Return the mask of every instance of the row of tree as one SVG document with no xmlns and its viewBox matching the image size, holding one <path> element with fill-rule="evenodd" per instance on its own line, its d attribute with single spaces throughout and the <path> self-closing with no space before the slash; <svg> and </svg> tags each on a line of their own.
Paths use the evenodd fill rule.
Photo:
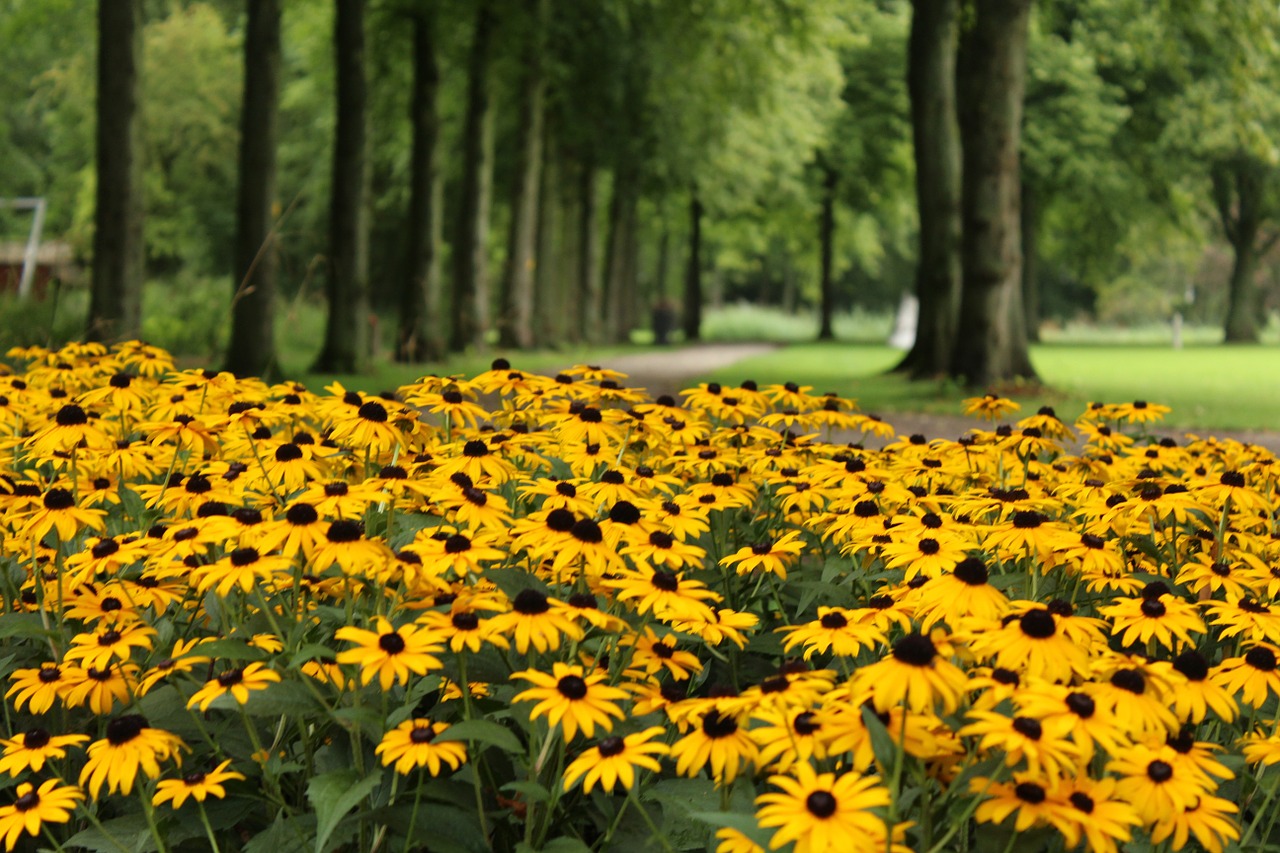
<svg viewBox="0 0 1280 853">
<path fill-rule="evenodd" d="M 42 69 L 28 86 L 0 71 L 0 91 L 31 94 L 0 135 L 0 164 L 72 213 L 65 231 L 91 234 L 94 276 L 91 334 L 110 337 L 137 330 L 140 281 L 190 267 L 233 278 L 229 367 L 244 373 L 274 369 L 273 306 L 321 270 L 330 311 L 319 367 L 350 370 L 367 354 L 374 307 L 395 315 L 396 356 L 417 361 L 498 339 L 506 347 L 624 339 L 657 300 L 680 304 L 685 335 L 696 339 L 707 291 L 792 307 L 811 298 L 827 337 L 838 305 L 892 303 L 914 267 L 922 329 L 904 367 L 919 375 L 955 374 L 977 384 L 1032 372 L 1026 354 L 1043 306 L 1060 313 L 1070 297 L 1169 305 L 1181 295 L 1207 240 L 1221 239 L 1233 258 L 1225 326 L 1228 340 L 1254 340 L 1262 307 L 1257 271 L 1272 237 L 1274 155 L 1268 141 L 1279 126 L 1276 11 L 1265 5 L 1202 0 L 1155 8 L 1141 0 L 530 0 L 339 0 L 326 4 L 265 0 L 122 0 L 98 4 L 97 109 L 76 96 L 96 73 L 74 54 L 80 5 L 66 0 L 0 0 L 0 35 L 22 47 L 15 64 Z M 1150 270 L 1180 257 L 1179 280 L 1165 285 Z M 96 115 L 96 157 L 81 157 Z"/>
</svg>

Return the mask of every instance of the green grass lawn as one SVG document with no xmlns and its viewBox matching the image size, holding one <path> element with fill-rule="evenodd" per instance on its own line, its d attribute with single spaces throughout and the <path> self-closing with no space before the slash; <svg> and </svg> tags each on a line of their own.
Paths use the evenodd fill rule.
<svg viewBox="0 0 1280 853">
<path fill-rule="evenodd" d="M 1268 346 L 1193 346 L 1180 350 L 1157 346 L 1048 344 L 1032 347 L 1032 359 L 1046 387 L 1039 393 L 1013 396 L 1026 408 L 1052 404 L 1064 418 L 1074 418 L 1090 400 L 1117 402 L 1143 399 L 1174 407 L 1166 422 L 1177 427 L 1280 429 L 1280 351 Z M 858 398 L 864 411 L 891 412 L 918 411 L 960 413 L 959 401 L 970 394 L 949 382 L 910 382 L 899 376 L 885 374 L 901 357 L 901 353 L 886 346 L 833 343 L 793 345 L 738 363 L 707 378 L 734 385 L 748 377 L 762 383 L 793 381 L 814 386 L 816 392 L 833 391 Z"/>
</svg>

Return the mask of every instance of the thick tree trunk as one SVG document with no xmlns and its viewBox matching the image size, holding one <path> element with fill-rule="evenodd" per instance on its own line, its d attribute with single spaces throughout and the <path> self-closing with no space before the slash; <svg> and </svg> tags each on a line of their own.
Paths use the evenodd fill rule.
<svg viewBox="0 0 1280 853">
<path fill-rule="evenodd" d="M 620 343 L 629 339 L 629 326 L 626 320 L 628 303 L 634 298 L 634 283 L 629 273 L 628 246 L 634 235 L 638 201 L 637 176 L 629 164 L 623 164 L 615 174 L 609 212 L 604 281 L 605 293 L 605 340 Z"/>
<path fill-rule="evenodd" d="M 540 170 L 539 209 L 537 220 L 537 262 L 534 268 L 534 347 L 544 346 L 560 341 L 563 334 L 563 307 L 572 301 L 565 289 L 565 266 L 562 255 L 565 242 L 562 235 L 563 207 L 560 183 L 561 169 L 550 143 L 551 133 L 544 127 L 543 164 Z"/>
<path fill-rule="evenodd" d="M 581 167 L 579 187 L 577 327 L 577 339 L 597 344 L 601 338 L 601 268 L 599 254 L 597 199 L 597 171 L 592 163 L 584 163 Z"/>
<path fill-rule="evenodd" d="M 703 213 L 703 207 L 696 191 L 691 194 L 689 211 L 690 219 L 689 253 L 685 279 L 682 325 L 685 341 L 690 342 L 699 341 L 702 316 L 702 251 L 701 224 Z"/>
<path fill-rule="evenodd" d="M 368 97 L 365 69 L 365 0 L 338 0 L 334 34 L 337 80 L 337 109 L 330 214 L 330 265 L 328 283 L 328 314 L 324 346 L 313 369 L 317 372 L 346 373 L 358 371 L 368 356 L 370 334 L 368 290 L 369 216 Z"/>
<path fill-rule="evenodd" d="M 1022 273 L 1021 290 L 1026 338 L 1031 343 L 1039 343 L 1041 281 L 1040 280 L 1038 231 L 1039 225 L 1039 201 L 1038 194 L 1030 183 L 1024 180 L 1021 189 L 1020 227 L 1022 254 Z"/>
<path fill-rule="evenodd" d="M 829 164 L 823 164 L 822 203 L 819 228 L 820 250 L 820 326 L 817 340 L 833 340 L 834 296 L 833 263 L 834 257 L 835 211 L 836 192 L 839 176 L 837 171 Z"/>
<path fill-rule="evenodd" d="M 1028 354 L 1021 302 L 1020 178 L 1019 161 L 1020 133 L 1026 70 L 1026 54 L 1031 0 L 974 0 L 975 15 L 962 37 L 958 67 L 958 112 L 963 150 L 962 235 L 961 255 L 963 287 L 956 340 L 949 374 L 975 388 L 1020 377 L 1034 378 Z"/>
<path fill-rule="evenodd" d="M 457 236 L 452 248 L 454 262 L 453 321 L 449 349 L 460 352 L 469 346 L 484 347 L 489 323 L 489 289 L 487 252 L 493 161 L 493 119 L 490 59 L 495 18 L 490 0 L 479 0 L 470 57 L 467 103 L 463 132 L 463 170 Z"/>
<path fill-rule="evenodd" d="M 1230 160 L 1217 164 L 1211 172 L 1215 200 L 1224 231 L 1234 255 L 1228 297 L 1227 315 L 1224 330 L 1224 340 L 1228 343 L 1256 343 L 1259 338 L 1258 317 L 1260 310 L 1257 288 L 1254 279 L 1258 260 L 1270 246 L 1260 248 L 1257 241 L 1266 215 L 1266 184 L 1270 175 L 1270 167 L 1246 155 L 1240 155 Z"/>
<path fill-rule="evenodd" d="M 1233 245 L 1233 263 L 1229 286 L 1228 310 L 1224 330 L 1224 343 L 1258 343 L 1259 331 L 1257 322 L 1256 287 L 1254 280 L 1257 266 L 1257 256 L 1252 245 Z"/>
<path fill-rule="evenodd" d="M 527 348 L 533 345 L 534 284 L 535 280 L 537 220 L 539 209 L 540 171 L 543 161 L 545 98 L 546 85 L 543 67 L 543 36 L 548 9 L 548 0 L 529 0 L 533 17 L 533 37 L 528 40 L 520 107 L 520 138 L 516 177 L 511 204 L 512 213 L 508 241 L 508 253 L 503 279 L 499 329 L 501 346 Z"/>
<path fill-rule="evenodd" d="M 141 331 L 141 296 L 145 266 L 141 185 L 139 95 L 142 60 L 142 0 L 98 0 L 98 54 L 96 155 L 97 177 L 91 289 L 86 335 L 91 340 L 114 341 L 138 337 Z"/>
<path fill-rule="evenodd" d="M 961 155 L 956 113 L 955 88 L 956 47 L 958 32 L 958 0 L 914 0 L 909 46 L 908 79 L 912 115 L 919 235 L 915 288 L 919 307 L 915 343 L 898 368 L 920 378 L 947 374 L 954 344 L 961 289 L 960 232 Z"/>
<path fill-rule="evenodd" d="M 276 193 L 278 124 L 281 54 L 281 0 L 249 0 L 244 45 L 244 89 L 242 109 L 237 200 L 237 227 L 234 250 L 234 288 L 231 331 L 225 368 L 239 376 L 259 376 L 278 380 L 280 373 L 275 346 L 274 329 L 278 255 L 273 244 L 273 209 Z"/>
<path fill-rule="evenodd" d="M 430 7 L 413 18 L 414 73 L 410 112 L 412 131 L 406 265 L 400 287 L 400 312 L 395 358 L 402 363 L 441 359 L 445 350 L 440 312 L 441 292 L 440 276 L 443 209 L 439 156 L 440 121 L 438 111 L 439 67 L 435 42 L 435 7 Z"/>
</svg>

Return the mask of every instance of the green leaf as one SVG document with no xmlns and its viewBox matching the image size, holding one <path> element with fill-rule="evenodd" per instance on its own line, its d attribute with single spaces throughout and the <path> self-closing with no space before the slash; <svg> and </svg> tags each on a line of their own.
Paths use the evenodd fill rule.
<svg viewBox="0 0 1280 853">
<path fill-rule="evenodd" d="M 436 738 L 440 741 L 452 741 L 471 740 L 496 747 L 510 754 L 519 754 L 524 751 L 524 747 L 514 733 L 500 724 L 488 720 L 475 719 L 461 721 L 450 726 Z"/>
<path fill-rule="evenodd" d="M 307 787 L 307 796 L 317 814 L 317 824 L 314 853 L 323 853 L 330 837 L 343 818 L 377 787 L 381 779 L 381 773 L 376 773 L 361 779 L 355 770 L 337 770 L 312 778 Z"/>
<path fill-rule="evenodd" d="M 7 613 L 0 621 L 0 639 L 29 637 L 34 638 L 43 638 L 51 635 L 51 632 L 45 629 L 42 619 L 38 614 L 30 613 Z"/>
<path fill-rule="evenodd" d="M 78 833 L 64 843 L 63 848 L 91 850 L 95 853 L 120 853 L 121 846 L 135 853 L 145 853 L 158 849 L 150 833 L 145 817 L 139 812 L 103 822 L 102 828 L 90 827 Z"/>
<path fill-rule="evenodd" d="M 759 827 L 753 812 L 734 811 L 690 812 L 688 817 L 718 828 L 727 827 L 734 829 L 741 833 L 765 849 L 769 849 L 769 831 Z"/>
<path fill-rule="evenodd" d="M 288 663 L 287 668 L 294 669 L 301 667 L 305 663 L 313 660 L 332 659 L 335 655 L 334 650 L 325 645 L 317 643 L 311 643 L 302 646 L 297 650 Z"/>
<path fill-rule="evenodd" d="M 315 815 L 308 814 L 286 819 L 283 814 L 278 814 L 273 824 L 248 841 L 243 848 L 243 853 L 303 853 L 309 849 L 311 839 L 314 834 Z M 120 853 L 117 849 L 112 853 Z"/>
<path fill-rule="evenodd" d="M 536 848 L 524 842 L 520 842 L 516 848 L 516 853 L 534 853 L 534 851 L 541 851 L 541 853 L 590 853 L 591 848 L 580 839 L 565 836 L 548 840 L 541 848 Z"/>
<path fill-rule="evenodd" d="M 534 803 L 548 802 L 552 796 L 547 787 L 536 782 L 523 780 L 502 785 L 501 791 L 513 791 L 523 795 L 522 799 L 527 802 Z"/>
<path fill-rule="evenodd" d="M 235 639 L 221 639 L 201 644 L 197 647 L 198 653 L 216 659 L 231 661 L 262 661 L 269 657 L 268 653 L 241 640 Z"/>
<path fill-rule="evenodd" d="M 863 706 L 861 710 L 864 723 L 867 727 L 872 741 L 873 752 L 877 760 L 886 768 L 892 767 L 898 754 L 898 746 L 884 724 L 870 706 Z"/>
<path fill-rule="evenodd" d="M 338 708 L 330 713 L 331 718 L 338 722 L 346 729 L 380 734 L 383 732 L 384 720 L 380 711 L 372 707 L 360 705 L 350 707 Z"/>
</svg>

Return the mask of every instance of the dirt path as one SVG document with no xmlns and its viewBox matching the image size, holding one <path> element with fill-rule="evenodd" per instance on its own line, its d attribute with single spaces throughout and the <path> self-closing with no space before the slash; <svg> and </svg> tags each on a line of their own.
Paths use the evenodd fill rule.
<svg viewBox="0 0 1280 853">
<path fill-rule="evenodd" d="M 626 373 L 625 385 L 643 388 L 653 397 L 663 394 L 676 394 L 696 379 L 754 356 L 772 351 L 777 345 L 765 343 L 742 344 L 703 344 L 680 347 L 658 348 L 609 360 L 603 366 Z M 929 438 L 958 438 L 980 423 L 959 415 L 901 412 L 880 412 L 884 419 L 894 426 L 899 435 L 921 434 Z M 1224 439 L 1234 439 L 1247 444 L 1255 444 L 1280 455 L 1280 432 L 1257 430 L 1215 430 L 1190 427 L 1155 430 L 1156 435 L 1170 437 L 1183 444 L 1187 433 Z M 869 446 L 880 446 L 881 442 L 868 442 Z"/>
</svg>

